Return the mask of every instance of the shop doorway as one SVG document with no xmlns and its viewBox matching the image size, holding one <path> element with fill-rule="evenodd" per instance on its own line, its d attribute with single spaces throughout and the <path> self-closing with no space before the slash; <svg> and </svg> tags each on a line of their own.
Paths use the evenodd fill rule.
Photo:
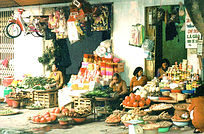
<svg viewBox="0 0 204 134">
<path fill-rule="evenodd" d="M 170 5 L 165 6 L 145 7 L 145 17 L 146 35 L 149 39 L 154 40 L 155 44 L 153 56 L 154 70 L 154 77 L 156 74 L 157 70 L 160 66 L 161 64 L 161 60 L 165 58 L 169 60 L 171 65 L 175 64 L 175 62 L 182 62 L 183 59 L 187 59 L 187 49 L 185 49 L 185 30 L 184 26 L 185 20 L 185 11 L 183 15 L 178 13 L 181 9 L 181 6 L 177 5 Z"/>
</svg>

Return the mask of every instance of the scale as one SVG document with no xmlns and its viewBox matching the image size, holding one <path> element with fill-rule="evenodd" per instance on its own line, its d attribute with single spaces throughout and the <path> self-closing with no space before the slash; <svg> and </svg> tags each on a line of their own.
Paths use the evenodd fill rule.
<svg viewBox="0 0 204 134">
<path fill-rule="evenodd" d="M 143 134 L 143 128 L 139 125 L 137 124 L 142 123 L 143 123 L 143 121 L 137 120 L 130 120 L 132 121 L 128 121 L 126 122 L 132 124 L 130 125 L 129 126 L 129 134 Z"/>
</svg>

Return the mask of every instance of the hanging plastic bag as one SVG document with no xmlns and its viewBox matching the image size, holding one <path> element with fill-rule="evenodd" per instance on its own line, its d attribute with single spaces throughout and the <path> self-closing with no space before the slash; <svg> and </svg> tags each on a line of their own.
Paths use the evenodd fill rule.
<svg viewBox="0 0 204 134">
<path fill-rule="evenodd" d="M 60 27 L 59 26 L 60 12 L 58 11 L 53 12 L 50 16 L 49 14 L 48 27 L 48 28 L 53 29 Z"/>
<path fill-rule="evenodd" d="M 80 40 L 79 36 L 75 22 L 76 21 L 69 21 L 67 22 L 68 32 L 68 37 L 71 44 L 72 44 L 78 41 L 79 40 Z"/>
<path fill-rule="evenodd" d="M 141 47 L 141 45 L 142 45 L 145 38 L 145 30 L 143 25 L 139 24 L 135 25 L 132 25 L 131 30 L 131 36 L 130 37 L 129 44 L 134 46 Z"/>
<path fill-rule="evenodd" d="M 153 41 L 149 39 L 145 39 L 143 45 L 142 43 L 142 48 L 147 51 L 151 51 L 149 52 L 153 51 L 154 46 L 154 42 Z"/>
</svg>

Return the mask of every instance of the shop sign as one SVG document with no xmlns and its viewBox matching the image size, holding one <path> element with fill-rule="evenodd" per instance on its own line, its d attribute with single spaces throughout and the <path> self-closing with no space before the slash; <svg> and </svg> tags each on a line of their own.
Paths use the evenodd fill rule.
<svg viewBox="0 0 204 134">
<path fill-rule="evenodd" d="M 198 41 L 202 39 L 201 33 L 198 31 L 192 22 L 187 12 L 186 14 L 186 21 L 185 19 L 186 23 L 185 21 L 186 25 L 186 30 L 185 34 L 186 40 L 185 45 L 186 43 L 186 48 L 197 48 Z"/>
</svg>

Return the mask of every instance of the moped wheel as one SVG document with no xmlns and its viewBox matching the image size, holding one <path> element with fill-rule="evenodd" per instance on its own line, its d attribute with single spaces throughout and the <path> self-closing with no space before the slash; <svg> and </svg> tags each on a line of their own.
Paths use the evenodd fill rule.
<svg viewBox="0 0 204 134">
<path fill-rule="evenodd" d="M 19 36 L 20 36 L 20 35 L 22 31 L 19 25 L 15 23 L 11 23 L 7 25 L 6 30 L 6 35 L 10 37 L 11 38 L 15 38 Z"/>
<path fill-rule="evenodd" d="M 45 35 L 45 31 L 42 27 L 41 29 L 39 25 L 36 25 L 36 34 L 40 37 L 44 37 Z"/>
<path fill-rule="evenodd" d="M 6 30 L 6 26 L 3 30 L 3 34 L 6 35 L 4 36 L 10 39 L 12 39 L 12 38 L 8 36 Z"/>
</svg>

